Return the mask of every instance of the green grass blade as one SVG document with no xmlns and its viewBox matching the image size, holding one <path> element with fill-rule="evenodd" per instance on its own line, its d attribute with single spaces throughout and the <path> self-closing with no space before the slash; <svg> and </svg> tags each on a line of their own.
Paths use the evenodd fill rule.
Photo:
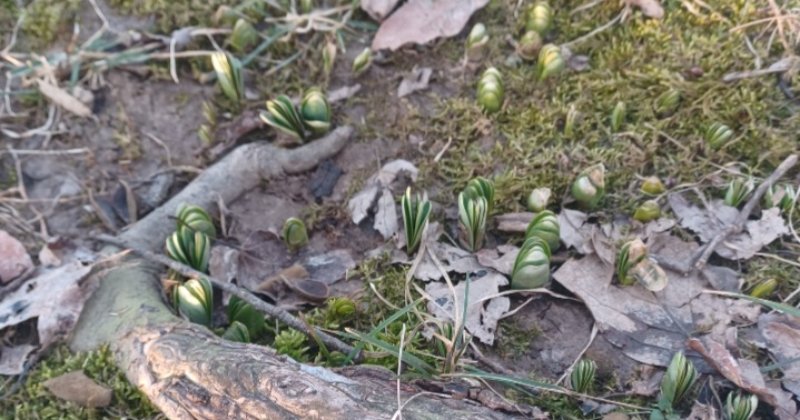
<svg viewBox="0 0 800 420">
<path fill-rule="evenodd" d="M 705 293 L 748 300 L 757 303 L 774 310 L 797 317 L 800 317 L 800 308 L 798 308 L 785 304 L 764 299 L 758 298 L 743 294 L 729 292 L 706 290 Z"/>
</svg>

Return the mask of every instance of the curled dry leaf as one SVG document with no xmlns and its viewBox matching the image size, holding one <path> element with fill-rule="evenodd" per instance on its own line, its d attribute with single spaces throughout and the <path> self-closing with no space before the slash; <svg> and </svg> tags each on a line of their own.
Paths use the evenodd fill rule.
<svg viewBox="0 0 800 420">
<path fill-rule="evenodd" d="M 398 217 L 394 198 L 390 189 L 386 188 L 383 192 L 377 203 L 377 206 L 373 228 L 380 233 L 384 239 L 389 239 L 398 231 Z"/>
<path fill-rule="evenodd" d="M 46 348 L 56 341 L 67 336 L 77 321 L 84 304 L 96 286 L 96 282 L 82 281 L 91 271 L 91 266 L 73 260 L 53 270 L 46 271 L 28 280 L 18 289 L 4 297 L 0 305 L 0 330 L 11 327 L 36 317 L 40 348 Z M 20 356 L 28 357 L 24 352 L 18 352 Z M 13 363 L 4 359 L 3 363 Z"/>
<path fill-rule="evenodd" d="M 467 331 L 480 341 L 488 345 L 493 345 L 497 323 L 510 308 L 510 301 L 507 296 L 490 298 L 499 293 L 499 288 L 508 284 L 507 277 L 494 272 L 488 272 L 481 277 L 471 276 L 469 291 L 467 298 L 467 314 L 465 326 Z M 427 304 L 429 312 L 439 319 L 445 321 L 454 321 L 455 310 L 452 290 L 443 282 L 434 282 L 426 285 L 425 291 L 434 299 Z M 462 281 L 454 287 L 459 310 L 463 310 L 465 299 L 466 282 Z"/>
<path fill-rule="evenodd" d="M 377 50 L 386 49 L 395 50 L 405 45 L 414 43 L 422 45 L 441 37 L 449 37 L 457 35 L 464 27 L 473 13 L 488 4 L 488 0 L 411 0 L 404 4 L 400 8 L 381 24 L 373 40 L 372 49 Z"/>
<path fill-rule="evenodd" d="M 350 199 L 348 203 L 348 209 L 355 224 L 358 224 L 368 216 L 370 210 L 374 205 L 379 193 L 381 193 L 381 207 L 384 211 L 380 215 L 376 214 L 376 218 L 374 227 L 384 234 L 384 238 L 390 237 L 397 229 L 396 211 L 394 208 L 394 230 L 387 235 L 383 233 L 390 230 L 391 225 L 385 225 L 389 220 L 379 221 L 378 215 L 382 218 L 389 217 L 388 200 L 391 199 L 392 203 L 392 207 L 394 207 L 394 200 L 391 194 L 390 186 L 400 173 L 407 173 L 414 182 L 418 175 L 418 170 L 415 165 L 406 160 L 399 159 L 387 163 L 377 172 L 370 177 L 365 184 L 365 187 Z"/>
</svg>

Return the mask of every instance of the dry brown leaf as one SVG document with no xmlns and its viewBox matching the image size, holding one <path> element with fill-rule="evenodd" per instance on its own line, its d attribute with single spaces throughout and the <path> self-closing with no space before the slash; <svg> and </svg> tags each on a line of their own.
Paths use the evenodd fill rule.
<svg viewBox="0 0 800 420">
<path fill-rule="evenodd" d="M 664 11 L 659 1 L 657 0 L 625 0 L 631 6 L 639 8 L 645 16 L 651 17 L 657 19 L 662 19 L 664 15 Z"/>
<path fill-rule="evenodd" d="M 91 272 L 91 266 L 83 264 L 77 261 L 72 261 L 54 269 L 46 271 L 36 277 L 29 279 L 16 290 L 5 297 L 0 303 L 0 330 L 11 327 L 37 317 L 37 329 L 40 348 L 46 348 L 56 341 L 65 337 L 72 329 L 77 321 L 84 304 L 96 286 L 96 282 L 81 282 Z"/>
<path fill-rule="evenodd" d="M 414 164 L 406 160 L 398 159 L 387 163 L 367 180 L 363 189 L 353 196 L 348 203 L 348 209 L 354 223 L 358 224 L 368 216 L 370 210 L 373 206 L 379 193 L 383 192 L 384 189 L 388 189 L 400 173 L 407 173 L 414 182 L 418 175 L 418 170 Z"/>
<path fill-rule="evenodd" d="M 800 319 L 788 315 L 764 314 L 759 318 L 758 328 L 767 345 L 768 350 L 779 364 L 783 373 L 782 382 L 784 387 L 795 395 L 800 397 Z"/>
<path fill-rule="evenodd" d="M 370 17 L 379 22 L 385 19 L 394 9 L 401 0 L 360 0 L 360 8 L 365 11 Z"/>
<path fill-rule="evenodd" d="M 445 271 L 450 272 L 456 272 L 460 274 L 464 274 L 486 270 L 486 268 L 478 262 L 477 258 L 472 253 L 456 247 L 439 242 L 432 242 L 428 246 L 431 251 L 435 254 L 441 263 Z M 427 252 L 423 257 L 414 274 L 415 279 L 425 281 L 438 280 L 442 278 L 442 274 L 436 264 L 431 259 Z"/>
<path fill-rule="evenodd" d="M 396 209 L 395 200 L 390 189 L 386 188 L 377 202 L 373 228 L 380 233 L 385 240 L 390 238 L 398 231 L 398 217 Z"/>
<path fill-rule="evenodd" d="M 372 42 L 372 49 L 376 51 L 383 49 L 395 50 L 407 44 L 425 44 L 441 37 L 449 37 L 459 34 L 473 13 L 488 4 L 488 0 L 410 0 L 401 7 L 381 24 Z"/>
<path fill-rule="evenodd" d="M 702 355 L 707 362 L 726 378 L 738 387 L 754 394 L 762 401 L 774 407 L 777 415 L 781 420 L 797 419 L 798 407 L 790 397 L 786 398 L 787 393 L 779 388 L 768 387 L 756 362 L 745 359 L 737 359 L 721 344 L 712 339 L 706 337 L 702 341 L 698 339 L 691 339 L 688 343 L 689 347 Z"/>
<path fill-rule="evenodd" d="M 715 249 L 716 253 L 724 258 L 737 260 L 750 258 L 762 248 L 788 232 L 788 228 L 777 207 L 763 211 L 760 219 L 747 221 L 743 232 L 729 236 L 723 243 Z M 690 203 L 682 194 L 671 194 L 668 198 L 670 206 L 678 219 L 681 226 L 695 232 L 703 243 L 709 242 L 722 230 L 734 222 L 738 214 L 738 210 L 724 204 L 721 199 L 710 202 L 707 209 L 702 208 Z"/>
<path fill-rule="evenodd" d="M 431 75 L 433 74 L 433 70 L 429 67 L 419 68 L 415 66 L 413 69 L 411 74 L 403 78 L 398 88 L 397 95 L 399 99 L 419 90 L 427 89 Z"/>
<path fill-rule="evenodd" d="M 478 263 L 486 267 L 492 268 L 503 274 L 508 275 L 512 273 L 514 264 L 519 250 L 517 247 L 509 245 L 502 245 L 494 249 L 482 249 L 475 254 L 477 258 Z"/>
<path fill-rule="evenodd" d="M 55 104 L 76 115 L 83 117 L 88 117 L 92 115 L 91 109 L 89 108 L 76 98 L 63 89 L 40 79 L 37 82 L 40 92 Z"/>
<path fill-rule="evenodd" d="M 508 297 L 497 297 L 486 300 L 486 298 L 497 295 L 500 287 L 508 284 L 507 278 L 499 273 L 489 272 L 480 277 L 471 276 L 467 301 L 467 307 L 466 330 L 476 338 L 487 345 L 493 345 L 498 320 L 510 309 L 510 301 Z M 427 302 L 428 311 L 436 317 L 444 321 L 454 321 L 455 311 L 452 291 L 447 284 L 439 282 L 427 283 L 425 290 L 435 300 Z M 466 281 L 461 281 L 455 288 L 455 296 L 458 301 L 458 308 L 462 311 L 465 300 Z"/>
<path fill-rule="evenodd" d="M 6 284 L 30 272 L 33 268 L 33 263 L 24 246 L 19 241 L 3 230 L 0 230 L 0 284 Z"/>
<path fill-rule="evenodd" d="M 87 376 L 81 371 L 75 371 L 47 380 L 42 385 L 55 396 L 60 399 L 74 403 L 83 407 L 92 408 L 106 407 L 110 404 L 112 396 L 112 390 L 104 386 L 98 384 Z"/>
</svg>

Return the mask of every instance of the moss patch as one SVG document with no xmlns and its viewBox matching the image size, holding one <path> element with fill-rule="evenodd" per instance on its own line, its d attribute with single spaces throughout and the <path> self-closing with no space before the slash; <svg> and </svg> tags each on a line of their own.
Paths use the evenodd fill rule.
<svg viewBox="0 0 800 420">
<path fill-rule="evenodd" d="M 111 351 L 106 347 L 96 351 L 87 353 L 72 354 L 64 345 L 53 350 L 48 357 L 37 364 L 30 373 L 24 385 L 15 394 L 0 402 L 0 418 L 9 419 L 42 419 L 46 418 L 75 419 L 126 418 L 144 419 L 160 418 L 159 412 L 150 403 L 124 376 L 116 366 Z M 47 391 L 43 385 L 46 380 L 75 370 L 81 370 L 88 376 L 100 384 L 113 389 L 113 396 L 111 406 L 100 409 L 87 409 L 59 400 Z M 0 386 L 0 392 L 6 393 L 16 378 L 6 378 Z"/>
<path fill-rule="evenodd" d="M 24 13 L 25 15 L 21 29 L 24 36 L 24 42 L 30 47 L 35 49 L 44 48 L 53 41 L 60 32 L 67 27 L 69 22 L 74 18 L 80 4 L 80 0 L 33 0 L 25 9 Z M 0 6 L 1 11 L 3 6 Z"/>
</svg>

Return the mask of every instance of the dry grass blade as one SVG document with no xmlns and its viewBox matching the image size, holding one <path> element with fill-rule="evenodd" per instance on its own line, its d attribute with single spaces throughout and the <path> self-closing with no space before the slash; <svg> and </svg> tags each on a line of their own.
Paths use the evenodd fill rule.
<svg viewBox="0 0 800 420">
<path fill-rule="evenodd" d="M 92 115 L 92 111 L 89 108 L 76 98 L 63 89 L 48 82 L 40 79 L 41 80 L 37 80 L 37 85 L 41 93 L 57 105 L 72 113 L 81 117 L 88 117 Z"/>
</svg>

